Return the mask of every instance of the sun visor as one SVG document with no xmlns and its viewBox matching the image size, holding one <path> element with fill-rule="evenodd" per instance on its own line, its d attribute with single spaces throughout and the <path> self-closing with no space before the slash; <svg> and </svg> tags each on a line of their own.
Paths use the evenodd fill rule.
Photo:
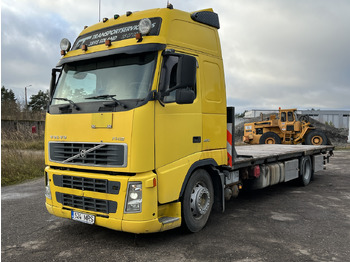
<svg viewBox="0 0 350 262">
<path fill-rule="evenodd" d="M 166 46 L 165 44 L 151 43 L 152 44 L 147 44 L 128 46 L 114 49 L 96 52 L 94 53 L 84 54 L 76 56 L 64 58 L 61 59 L 56 66 L 58 67 L 63 65 L 64 64 L 79 61 L 103 57 L 120 54 L 133 54 L 149 52 L 156 51 L 164 50 Z"/>
<path fill-rule="evenodd" d="M 210 11 L 199 11 L 191 14 L 191 18 L 195 21 L 201 23 L 214 27 L 218 29 L 220 28 L 219 19 L 218 14 L 214 12 Z"/>
</svg>

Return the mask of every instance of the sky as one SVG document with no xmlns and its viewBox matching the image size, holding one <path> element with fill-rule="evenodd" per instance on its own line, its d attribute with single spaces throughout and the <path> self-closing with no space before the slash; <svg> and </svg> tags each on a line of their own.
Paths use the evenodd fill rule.
<svg viewBox="0 0 350 262">
<path fill-rule="evenodd" d="M 193 0 L 189 1 L 169 0 L 175 8 L 190 12 L 207 8 L 212 8 L 219 14 L 220 26 L 219 32 L 223 54 L 228 106 L 236 106 L 236 112 L 254 109 L 296 108 L 301 109 L 350 109 L 350 0 L 237 0 Z M 98 6 L 99 0 L 1 0 L 1 85 L 13 90 L 19 100 L 24 102 L 24 90 L 27 85 L 28 98 L 40 90 L 47 90 L 50 82 L 51 72 L 61 57 L 59 43 L 62 38 L 68 38 L 72 43 L 85 26 L 97 23 L 99 18 Z M 101 0 L 101 18 L 106 17 L 111 18 L 115 14 L 124 14 L 128 11 L 139 11 L 147 9 L 167 7 L 167 0 L 139 0 L 135 1 Z"/>
</svg>

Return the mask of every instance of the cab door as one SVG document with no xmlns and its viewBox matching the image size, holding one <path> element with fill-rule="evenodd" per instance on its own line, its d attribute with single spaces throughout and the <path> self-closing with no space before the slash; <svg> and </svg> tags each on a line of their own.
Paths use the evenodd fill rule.
<svg viewBox="0 0 350 262">
<path fill-rule="evenodd" d="M 282 132 L 294 132 L 294 122 L 295 124 L 294 112 L 292 111 L 281 111 L 280 114 L 280 128 Z"/>
<path fill-rule="evenodd" d="M 199 154 L 195 154 L 201 151 L 202 147 L 202 116 L 201 111 L 200 98 L 197 94 L 196 86 L 198 85 L 198 81 L 193 87 L 187 87 L 183 90 L 179 89 L 174 90 L 181 79 L 177 79 L 182 75 L 177 72 L 181 69 L 180 57 L 174 55 L 164 56 L 161 72 L 158 96 L 158 101 L 155 102 L 155 170 L 158 176 L 158 202 L 162 204 L 174 201 L 178 199 L 186 176 L 192 164 L 199 160 Z M 194 100 L 184 101 L 178 98 L 177 95 L 192 92 Z M 198 69 L 195 68 L 195 79 L 197 74 Z"/>
<path fill-rule="evenodd" d="M 199 97 L 197 94 L 196 86 L 192 87 L 186 87 L 184 88 L 192 89 L 195 95 L 195 99 L 192 103 L 184 104 L 178 104 L 176 101 L 176 94 L 180 89 L 173 90 L 178 85 L 181 80 L 178 70 L 181 70 L 179 63 L 181 56 L 173 55 L 166 55 L 163 59 L 159 86 L 160 102 L 156 102 L 155 109 L 155 164 L 156 168 L 161 167 L 200 151 L 202 147 L 202 117 Z M 199 69 L 195 68 L 195 75 Z"/>
<path fill-rule="evenodd" d="M 294 129 L 295 118 L 294 117 L 294 112 L 292 111 L 287 111 L 287 115 L 286 130 L 288 132 L 292 132 L 296 131 Z"/>
</svg>

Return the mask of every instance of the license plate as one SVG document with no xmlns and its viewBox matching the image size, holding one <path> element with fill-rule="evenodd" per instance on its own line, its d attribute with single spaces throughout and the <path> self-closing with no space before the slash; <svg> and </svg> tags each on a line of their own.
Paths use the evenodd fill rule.
<svg viewBox="0 0 350 262">
<path fill-rule="evenodd" d="M 71 211 L 71 216 L 72 220 L 73 220 L 88 224 L 94 224 L 95 222 L 95 217 L 94 215 L 86 214 L 75 211 Z"/>
</svg>

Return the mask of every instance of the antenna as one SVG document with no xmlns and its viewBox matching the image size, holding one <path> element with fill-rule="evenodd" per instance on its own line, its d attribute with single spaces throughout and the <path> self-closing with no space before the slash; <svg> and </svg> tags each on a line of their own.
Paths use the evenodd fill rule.
<svg viewBox="0 0 350 262">
<path fill-rule="evenodd" d="M 172 9 L 173 9 L 173 6 L 170 2 L 170 0 L 167 0 L 167 8 Z"/>
<path fill-rule="evenodd" d="M 99 21 L 100 23 L 101 11 L 101 0 L 99 0 L 98 9 L 98 15 Z"/>
</svg>

